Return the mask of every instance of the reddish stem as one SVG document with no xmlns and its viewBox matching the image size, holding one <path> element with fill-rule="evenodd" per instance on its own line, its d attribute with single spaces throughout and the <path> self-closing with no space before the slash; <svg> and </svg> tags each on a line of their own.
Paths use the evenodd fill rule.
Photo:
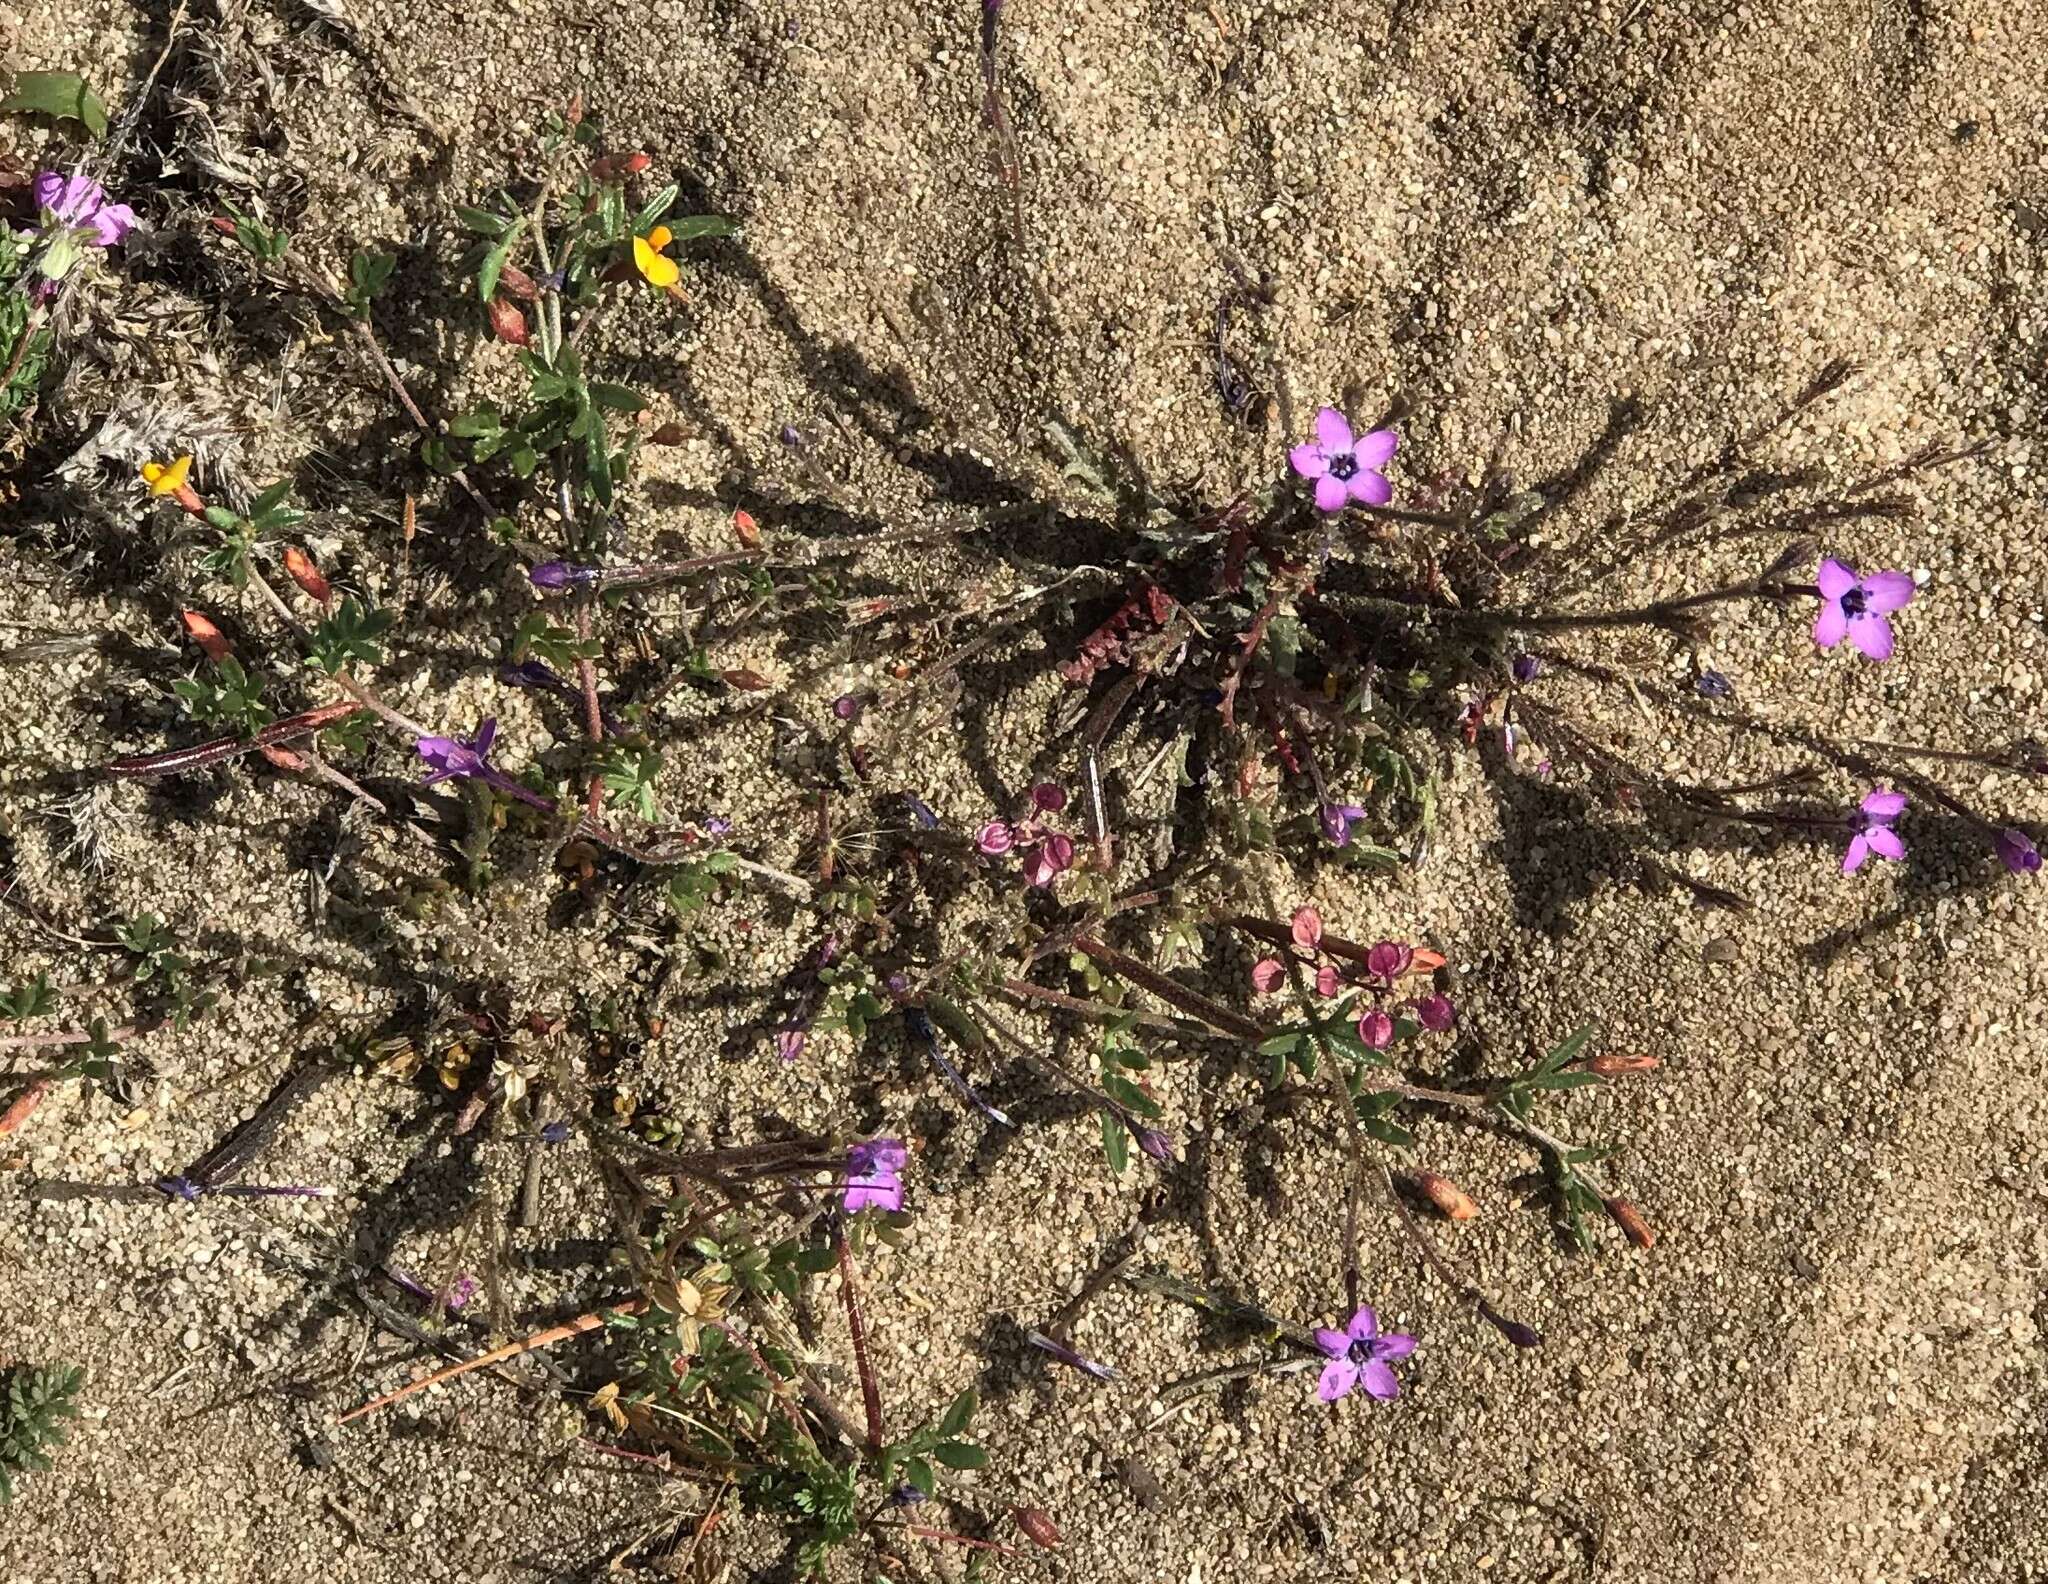
<svg viewBox="0 0 2048 1584">
<path fill-rule="evenodd" d="M 853 1261 L 843 1227 L 834 1232 L 842 1286 L 842 1291 L 861 1388 L 868 1449 L 877 1452 L 884 1444 L 882 1406 L 878 1384 L 868 1352 L 865 1329 L 858 1302 Z"/>
</svg>

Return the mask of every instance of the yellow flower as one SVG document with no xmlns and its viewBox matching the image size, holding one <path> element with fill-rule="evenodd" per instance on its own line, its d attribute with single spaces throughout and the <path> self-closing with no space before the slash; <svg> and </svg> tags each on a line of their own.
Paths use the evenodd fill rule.
<svg viewBox="0 0 2048 1584">
<path fill-rule="evenodd" d="M 657 225 L 644 237 L 636 236 L 633 241 L 634 260 L 638 271 L 649 284 L 659 290 L 667 290 L 678 282 L 680 273 L 678 264 L 661 253 L 672 239 L 672 232 L 665 226 Z"/>
<path fill-rule="evenodd" d="M 150 460 L 142 465 L 141 474 L 153 497 L 161 498 L 173 496 L 186 486 L 193 460 L 190 455 L 182 455 L 166 466 Z"/>
</svg>

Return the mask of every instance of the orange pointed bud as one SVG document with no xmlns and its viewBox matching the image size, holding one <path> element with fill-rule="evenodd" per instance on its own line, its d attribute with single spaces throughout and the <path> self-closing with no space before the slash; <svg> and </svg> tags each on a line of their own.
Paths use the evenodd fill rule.
<svg viewBox="0 0 2048 1584">
<path fill-rule="evenodd" d="M 1012 1512 L 1013 1519 L 1028 1537 L 1041 1549 L 1057 1549 L 1063 1542 L 1063 1537 L 1051 1517 L 1044 1510 L 1033 1507 L 1017 1507 Z"/>
<path fill-rule="evenodd" d="M 537 300 L 538 285 L 529 274 L 515 265 L 507 263 L 500 271 L 499 286 L 506 294 L 521 301 L 530 303 Z"/>
<path fill-rule="evenodd" d="M 215 623 L 207 616 L 199 611 L 187 609 L 180 612 L 180 619 L 188 635 L 209 659 L 217 663 L 229 657 L 232 651 L 230 643 Z"/>
<path fill-rule="evenodd" d="M 733 524 L 735 533 L 743 547 L 750 549 L 758 548 L 761 538 L 758 525 L 750 513 L 742 509 L 734 511 Z"/>
<path fill-rule="evenodd" d="M 1476 1218 L 1479 1212 L 1476 1204 L 1468 1194 L 1449 1179 L 1433 1172 L 1419 1171 L 1412 1174 L 1410 1179 L 1416 1190 L 1447 1218 L 1454 1221 L 1468 1221 Z"/>
<path fill-rule="evenodd" d="M 1432 972 L 1446 965 L 1446 958 L 1441 954 L 1428 948 L 1418 947 L 1413 950 L 1411 964 L 1412 971 L 1421 972 Z"/>
<path fill-rule="evenodd" d="M 332 588 L 313 560 L 300 548 L 292 545 L 283 551 L 283 562 L 287 572 L 296 584 L 313 599 L 324 605 L 332 598 Z"/>
<path fill-rule="evenodd" d="M 273 744 L 259 746 L 259 753 L 270 763 L 278 769 L 289 771 L 304 770 L 307 762 L 302 756 L 292 750 Z"/>
<path fill-rule="evenodd" d="M 486 315 L 493 335 L 504 343 L 523 348 L 530 346 L 530 336 L 526 320 L 519 308 L 512 303 L 495 297 L 486 307 Z"/>
<path fill-rule="evenodd" d="M 1660 1065 L 1659 1058 L 1645 1054 L 1604 1053 L 1588 1058 L 1584 1064 L 1587 1070 L 1604 1077 L 1614 1077 L 1656 1070 Z"/>
<path fill-rule="evenodd" d="M 1657 1236 L 1638 1209 L 1627 1199 L 1616 1196 L 1603 1200 L 1604 1209 L 1622 1230 L 1630 1243 L 1638 1249 L 1648 1250 L 1654 1246 Z"/>
</svg>

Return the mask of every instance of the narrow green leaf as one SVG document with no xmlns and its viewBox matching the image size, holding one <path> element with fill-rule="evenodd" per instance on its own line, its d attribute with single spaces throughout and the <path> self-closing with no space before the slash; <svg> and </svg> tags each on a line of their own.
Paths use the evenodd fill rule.
<svg viewBox="0 0 2048 1584">
<path fill-rule="evenodd" d="M 987 1453 L 980 1446 L 962 1442 L 946 1442 L 935 1447 L 931 1455 L 939 1463 L 955 1470 L 973 1470 L 985 1467 L 987 1460 Z"/>
<path fill-rule="evenodd" d="M 510 224 L 486 254 L 479 269 L 478 284 L 480 301 L 487 305 L 491 302 L 510 254 L 524 229 L 525 221 L 521 219 Z"/>
<path fill-rule="evenodd" d="M 978 1399 L 973 1387 L 962 1391 L 949 1406 L 938 1425 L 938 1434 L 942 1437 L 951 1438 L 962 1434 L 971 1422 L 978 1406 Z"/>
<path fill-rule="evenodd" d="M 670 226 L 672 237 L 678 242 L 707 238 L 728 237 L 737 234 L 740 229 L 739 222 L 726 217 L 711 215 L 678 217 Z"/>
<path fill-rule="evenodd" d="M 1121 1120 L 1107 1112 L 1101 1112 L 1100 1117 L 1102 1137 L 1106 1156 L 1113 1171 L 1120 1175 L 1126 1170 L 1129 1164 L 1129 1135 Z"/>
</svg>

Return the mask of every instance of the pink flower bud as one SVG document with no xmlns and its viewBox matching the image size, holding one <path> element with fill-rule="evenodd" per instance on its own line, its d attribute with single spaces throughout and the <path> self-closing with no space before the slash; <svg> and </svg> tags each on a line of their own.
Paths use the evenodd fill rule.
<svg viewBox="0 0 2048 1584">
<path fill-rule="evenodd" d="M 1391 1045 L 1394 1035 L 1394 1024 L 1392 1019 L 1384 1010 L 1373 1008 L 1362 1015 L 1357 1026 L 1358 1037 L 1369 1049 L 1382 1050 Z"/>
<path fill-rule="evenodd" d="M 1031 800 L 1038 810 L 1050 813 L 1056 813 L 1067 807 L 1068 795 L 1065 789 L 1054 783 L 1047 782 L 1034 785 L 1031 790 Z"/>
<path fill-rule="evenodd" d="M 1252 968 L 1251 979 L 1255 990 L 1261 993 L 1269 993 L 1278 987 L 1284 976 L 1284 967 L 1277 958 L 1266 958 L 1258 961 Z"/>
<path fill-rule="evenodd" d="M 1319 945 L 1323 932 L 1322 920 L 1317 910 L 1310 906 L 1302 906 L 1291 917 L 1291 935 L 1296 944 L 1312 951 Z"/>
<path fill-rule="evenodd" d="M 984 825 L 977 834 L 976 843 L 977 849 L 985 856 L 998 856 L 1010 851 L 1014 844 L 1014 835 L 1008 823 L 1001 820 L 991 820 Z"/>
</svg>

